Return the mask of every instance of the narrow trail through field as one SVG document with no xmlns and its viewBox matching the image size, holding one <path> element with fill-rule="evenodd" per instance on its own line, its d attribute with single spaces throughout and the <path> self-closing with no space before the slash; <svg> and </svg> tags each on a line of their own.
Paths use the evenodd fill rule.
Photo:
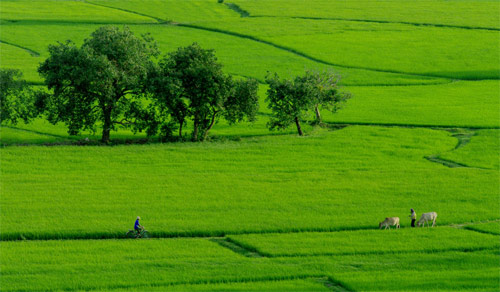
<svg viewBox="0 0 500 292">
<path fill-rule="evenodd" d="M 9 45 L 26 51 L 33 57 L 39 57 L 40 55 L 41 54 L 31 49 L 9 42 L 5 42 L 7 41 L 0 40 L 0 43 L 7 45 Z"/>
</svg>

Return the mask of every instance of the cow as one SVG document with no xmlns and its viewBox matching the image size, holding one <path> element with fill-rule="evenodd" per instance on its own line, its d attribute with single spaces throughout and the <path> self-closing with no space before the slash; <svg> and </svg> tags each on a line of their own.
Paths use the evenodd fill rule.
<svg viewBox="0 0 500 292">
<path fill-rule="evenodd" d="M 392 226 L 396 225 L 396 228 L 400 228 L 400 226 L 399 221 L 400 221 L 399 217 L 388 217 L 387 219 L 386 217 L 384 221 L 379 223 L 379 229 L 381 229 L 383 225 L 384 226 L 386 227 L 384 229 L 390 228 L 390 226 Z"/>
<path fill-rule="evenodd" d="M 422 224 L 425 228 L 425 223 L 427 222 L 428 227 L 429 225 L 429 221 L 432 221 L 432 227 L 434 227 L 436 222 L 437 214 L 436 212 L 431 212 L 427 213 L 423 213 L 417 224 L 417 225 L 419 228 Z"/>
</svg>

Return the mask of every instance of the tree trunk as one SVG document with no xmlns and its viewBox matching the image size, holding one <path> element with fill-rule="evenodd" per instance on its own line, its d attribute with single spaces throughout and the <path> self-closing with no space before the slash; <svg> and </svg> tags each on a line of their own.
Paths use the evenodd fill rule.
<svg viewBox="0 0 500 292">
<path fill-rule="evenodd" d="M 203 141 L 205 140 L 207 136 L 209 131 L 210 131 L 213 126 L 215 122 L 215 117 L 216 119 L 217 112 L 215 112 L 212 117 L 211 122 L 209 126 L 204 132 L 202 140 Z"/>
<path fill-rule="evenodd" d="M 298 118 L 299 117 L 295 117 L 295 122 L 297 127 L 298 133 L 301 136 L 303 136 L 303 133 L 301 127 L 300 122 Z"/>
<path fill-rule="evenodd" d="M 194 142 L 198 141 L 199 129 L 199 125 L 195 117 L 194 125 L 193 136 L 192 138 Z"/>
<path fill-rule="evenodd" d="M 111 107 L 108 106 L 103 109 L 104 121 L 103 127 L 102 136 L 101 142 L 105 143 L 109 143 L 110 139 L 110 132 L 112 124 L 111 119 Z"/>
<path fill-rule="evenodd" d="M 182 121 L 180 122 L 179 131 L 179 137 L 182 138 L 182 130 L 184 121 Z"/>
<path fill-rule="evenodd" d="M 320 111 L 319 113 L 319 105 L 315 105 L 315 110 L 317 123 L 320 124 L 322 123 Z"/>
</svg>

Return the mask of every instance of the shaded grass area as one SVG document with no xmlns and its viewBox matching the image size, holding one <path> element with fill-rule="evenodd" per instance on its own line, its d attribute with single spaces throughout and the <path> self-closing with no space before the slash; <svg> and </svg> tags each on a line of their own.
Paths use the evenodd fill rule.
<svg viewBox="0 0 500 292">
<path fill-rule="evenodd" d="M 433 287 L 432 291 L 445 291 L 451 289 L 455 291 L 471 291 L 475 289 L 494 289 L 498 284 L 498 254 L 489 251 L 481 252 L 406 253 L 402 254 L 300 257 L 296 258 L 246 258 L 205 239 L 181 239 L 152 240 L 48 241 L 3 242 L 0 257 L 0 282 L 3 291 L 76 290 L 165 290 L 228 289 L 232 291 L 249 287 L 261 287 L 265 290 L 282 287 L 300 287 L 323 288 L 313 282 L 328 277 L 328 281 L 350 290 L 419 291 Z M 426 275 L 420 278 L 410 276 L 415 274 Z"/>
<path fill-rule="evenodd" d="M 472 167 L 479 167 L 495 169 L 499 169 L 500 159 L 500 130 L 478 130 L 475 135 L 471 137 L 471 141 L 466 145 L 455 150 L 439 155 L 440 157 L 451 160 L 460 162 Z"/>
<path fill-rule="evenodd" d="M 491 28 L 500 29 L 498 10 L 499 6 L 498 2 L 493 0 L 489 1 L 459 0 L 448 1 L 444 0 L 431 1 L 421 0 L 408 2 L 399 0 L 371 1 L 356 0 L 352 1 L 339 1 L 319 0 L 305 1 L 297 0 L 287 1 L 287 5 L 283 5 L 283 1 L 277 0 L 231 0 L 230 3 L 235 3 L 249 12 L 251 16 L 303 17 L 370 20 L 375 21 L 396 22 L 459 26 L 466 28 Z"/>
<path fill-rule="evenodd" d="M 470 251 L 486 249 L 500 249 L 500 243 L 497 236 L 486 234 L 477 234 L 466 230 L 447 227 L 419 229 L 405 228 L 398 230 L 367 230 L 324 233 L 312 233 L 264 234 L 230 235 L 229 238 L 242 246 L 248 246 L 253 248 L 261 254 L 272 257 L 291 256 L 370 254 L 412 252 L 434 252 L 446 250 L 465 250 Z"/>
<path fill-rule="evenodd" d="M 120 236 L 132 227 L 133 218 L 140 215 L 151 234 L 208 234 L 262 232 L 276 232 L 372 228 L 387 215 L 405 217 L 410 207 L 420 211 L 432 207 L 440 216 L 440 224 L 493 219 L 497 218 L 498 192 L 497 170 L 450 169 L 423 159 L 430 153 L 441 153 L 453 148 L 457 141 L 446 132 L 421 129 L 386 128 L 354 126 L 338 131 L 318 131 L 313 135 L 301 138 L 291 135 L 275 137 L 253 137 L 237 142 L 227 141 L 200 144 L 184 143 L 106 147 L 9 147 L 0 149 L 2 167 L 1 172 L 2 238 L 63 238 L 76 234 L 82 238 L 99 238 L 101 234 Z"/>
</svg>

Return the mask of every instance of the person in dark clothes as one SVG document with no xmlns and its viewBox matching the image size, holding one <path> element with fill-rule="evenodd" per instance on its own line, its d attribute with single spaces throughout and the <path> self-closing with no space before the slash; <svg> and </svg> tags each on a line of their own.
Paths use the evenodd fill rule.
<svg viewBox="0 0 500 292">
<path fill-rule="evenodd" d="M 415 211 L 414 210 L 414 209 L 409 210 L 411 211 L 411 215 L 408 216 L 411 218 L 411 227 L 415 227 L 416 215 Z"/>
<path fill-rule="evenodd" d="M 134 226 L 134 230 L 139 233 L 143 228 L 144 227 L 140 225 L 139 222 L 140 219 L 142 219 L 138 216 L 135 222 Z"/>
</svg>

